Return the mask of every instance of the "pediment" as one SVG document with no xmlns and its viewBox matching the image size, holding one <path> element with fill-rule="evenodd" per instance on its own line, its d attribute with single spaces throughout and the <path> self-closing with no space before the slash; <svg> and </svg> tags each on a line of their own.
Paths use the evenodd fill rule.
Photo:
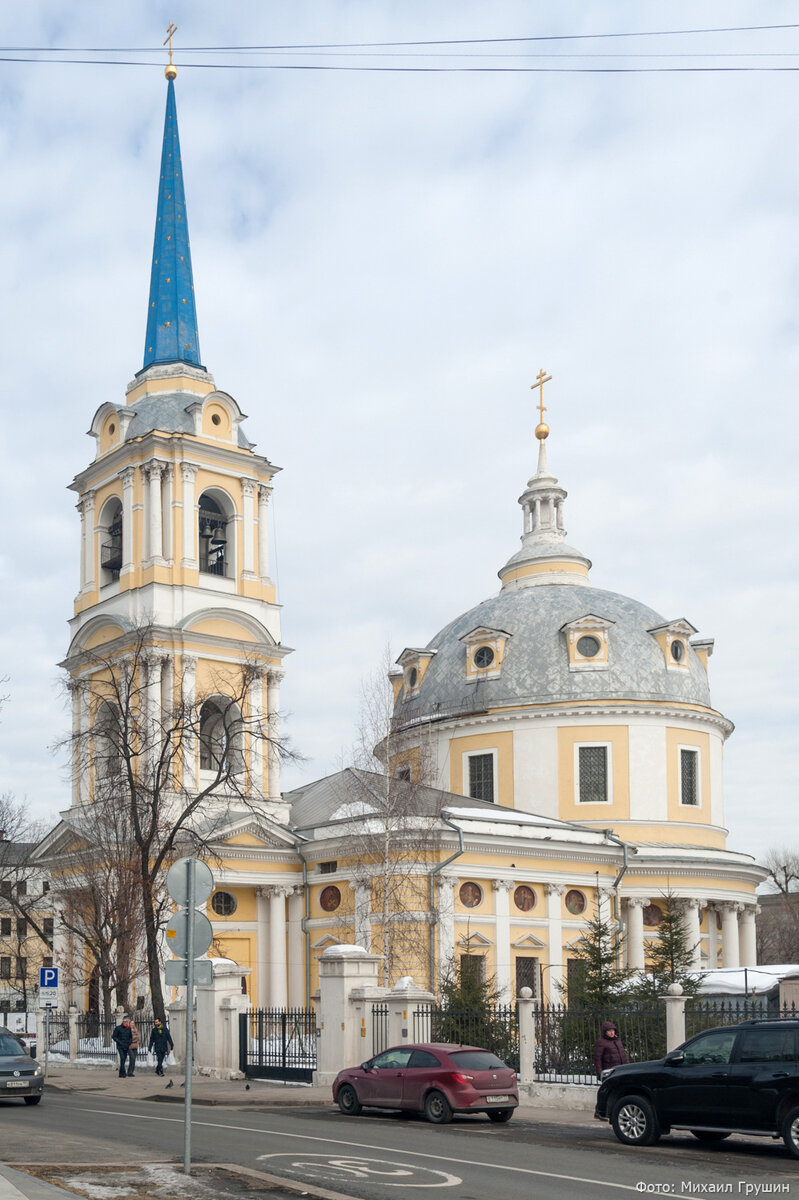
<svg viewBox="0 0 799 1200">
<path fill-rule="evenodd" d="M 294 839 L 278 825 L 261 819 L 250 813 L 214 831 L 212 837 L 214 846 L 220 849 L 225 846 L 269 850 L 296 850 Z"/>
<path fill-rule="evenodd" d="M 458 945 L 468 949 L 477 948 L 486 948 L 492 946 L 493 942 L 477 931 L 468 935 L 462 936 L 458 941 Z"/>
<path fill-rule="evenodd" d="M 331 934 L 326 934 L 312 945 L 313 950 L 323 950 L 333 945 L 339 945 L 344 944 L 341 939 Z"/>
<path fill-rule="evenodd" d="M 531 933 L 527 933 L 512 943 L 513 948 L 520 949 L 527 949 L 531 948 L 540 949 L 544 949 L 545 943 Z"/>
</svg>

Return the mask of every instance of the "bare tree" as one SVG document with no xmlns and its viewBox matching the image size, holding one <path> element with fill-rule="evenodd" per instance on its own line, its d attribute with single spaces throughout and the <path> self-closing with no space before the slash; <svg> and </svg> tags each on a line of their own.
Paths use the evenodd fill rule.
<svg viewBox="0 0 799 1200">
<path fill-rule="evenodd" d="M 204 853 L 234 808 L 256 808 L 266 799 L 256 788 L 246 750 L 271 744 L 284 758 L 290 751 L 273 737 L 253 700 L 254 685 L 260 682 L 265 664 L 252 660 L 219 671 L 204 695 L 193 695 L 183 676 L 172 680 L 172 698 L 167 705 L 153 681 L 160 681 L 164 652 L 159 646 L 159 630 L 149 625 L 132 630 L 98 652 L 88 651 L 69 662 L 73 686 L 80 690 L 83 710 L 90 713 L 89 723 L 62 744 L 69 749 L 90 809 L 99 804 L 100 821 L 94 821 L 97 840 L 94 848 L 98 863 L 106 855 L 117 857 L 114 880 L 105 882 L 94 925 L 101 920 L 108 898 L 127 889 L 140 910 L 148 978 L 154 1013 L 164 1019 L 159 936 L 169 915 L 164 894 L 165 871 L 179 853 Z M 130 940 L 131 932 L 121 928 L 114 933 L 117 956 Z M 116 846 L 98 833 L 111 825 L 120 832 Z M 199 787 L 193 770 L 198 747 L 202 770 Z"/>
<path fill-rule="evenodd" d="M 30 820 L 27 805 L 8 792 L 0 796 L 0 913 L 3 923 L 2 941 L 4 954 L 9 960 L 8 984 L 18 995 L 20 1002 L 27 1008 L 32 995 L 36 990 L 37 971 L 42 959 L 52 947 L 53 935 L 50 900 L 47 896 L 48 884 L 39 865 L 33 859 L 33 852 L 43 832 L 43 824 Z"/>
<path fill-rule="evenodd" d="M 404 974 L 423 974 L 430 930 L 429 874 L 440 838 L 439 825 L 441 793 L 428 786 L 429 768 L 424 756 L 416 751 L 411 758 L 396 741 L 393 729 L 393 699 L 390 651 L 386 647 L 382 667 L 361 684 L 361 714 L 353 756 L 355 769 L 342 773 L 347 791 L 342 815 L 350 820 L 347 839 L 353 853 L 352 881 L 359 887 L 369 897 L 369 915 L 377 916 L 385 986 Z"/>
<path fill-rule="evenodd" d="M 757 922 L 758 962 L 793 963 L 799 962 L 799 852 L 773 847 L 767 854 L 763 863 L 769 873 L 768 881 L 774 892 L 761 898 L 761 912 Z"/>
</svg>

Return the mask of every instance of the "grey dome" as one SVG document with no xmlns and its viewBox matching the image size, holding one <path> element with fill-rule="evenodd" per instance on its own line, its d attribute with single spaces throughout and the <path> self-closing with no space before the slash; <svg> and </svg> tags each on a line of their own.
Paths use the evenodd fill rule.
<svg viewBox="0 0 799 1200">
<path fill-rule="evenodd" d="M 194 431 L 194 422 L 187 406 L 198 398 L 181 393 L 164 392 L 139 398 L 132 406 L 134 415 L 127 429 L 125 440 L 130 441 L 141 437 L 150 432 L 157 431 L 172 433 L 183 432 L 191 435 Z M 247 449 L 253 446 L 239 426 L 237 440 L 238 446 Z"/>
<path fill-rule="evenodd" d="M 459 616 L 432 639 L 426 649 L 436 651 L 426 669 L 417 694 L 407 698 L 403 690 L 394 711 L 398 726 L 421 717 L 476 714 L 486 709 L 528 703 L 546 703 L 615 700 L 692 703 L 710 707 L 707 673 L 694 650 L 690 650 L 687 670 L 668 670 L 662 649 L 648 630 L 666 624 L 658 613 L 633 599 L 588 586 L 556 583 L 506 590 Z M 609 665 L 606 670 L 570 671 L 563 625 L 591 614 L 613 622 L 608 631 Z M 508 632 L 500 676 L 467 684 L 466 648 L 459 638 L 482 626 Z"/>
</svg>

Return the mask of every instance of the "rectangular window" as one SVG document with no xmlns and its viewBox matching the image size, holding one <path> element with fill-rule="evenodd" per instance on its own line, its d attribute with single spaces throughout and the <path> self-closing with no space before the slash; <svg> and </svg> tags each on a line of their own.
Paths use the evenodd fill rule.
<svg viewBox="0 0 799 1200">
<path fill-rule="evenodd" d="M 608 747 L 603 745 L 578 746 L 578 794 L 580 803 L 606 803 L 608 799 Z"/>
<path fill-rule="evenodd" d="M 336 860 L 330 860 L 319 863 L 319 872 L 323 874 L 328 874 L 335 873 L 338 865 Z"/>
<path fill-rule="evenodd" d="M 54 935 L 54 918 L 50 917 L 43 919 L 43 931 L 46 937 L 51 937 Z"/>
<path fill-rule="evenodd" d="M 0 957 L 0 979 L 10 979 L 11 975 L 11 957 Z"/>
<path fill-rule="evenodd" d="M 532 990 L 533 998 L 539 998 L 539 958 L 529 956 L 517 956 L 515 961 L 516 985 L 515 996 L 520 997 L 522 987 L 527 987 Z"/>
<path fill-rule="evenodd" d="M 17 921 L 17 937 L 20 939 L 27 937 L 28 928 L 28 924 L 27 920 L 18 918 Z"/>
<path fill-rule="evenodd" d="M 50 883 L 45 880 L 42 884 L 42 894 L 47 894 L 50 890 Z"/>
<path fill-rule="evenodd" d="M 462 985 L 471 982 L 482 984 L 485 980 L 486 976 L 486 968 L 485 957 L 481 955 L 462 954 L 460 957 L 460 972 Z"/>
<path fill-rule="evenodd" d="M 12 885 L 10 881 L 2 881 L 0 884 L 0 897 L 11 899 L 12 893 Z"/>
<path fill-rule="evenodd" d="M 699 804 L 698 771 L 699 750 L 680 748 L 680 804 L 695 806 Z"/>
<path fill-rule="evenodd" d="M 474 754 L 468 755 L 469 795 L 474 798 L 494 803 L 494 753 Z"/>
<path fill-rule="evenodd" d="M 22 880 L 17 882 L 16 886 L 17 896 L 27 896 L 27 881 Z"/>
<path fill-rule="evenodd" d="M 587 981 L 588 963 L 581 959 L 568 959 L 567 964 L 567 999 L 578 1002 L 586 987 Z"/>
<path fill-rule="evenodd" d="M 404 781 L 411 782 L 412 778 L 411 767 L 408 765 L 404 765 L 397 768 L 395 775 L 396 779 Z"/>
<path fill-rule="evenodd" d="M 10 937 L 12 932 L 12 925 L 11 918 L 0 918 L 0 936 L 6 937 Z"/>
<path fill-rule="evenodd" d="M 52 956 L 46 956 L 42 958 L 41 965 L 46 968 L 53 967 L 53 960 Z"/>
<path fill-rule="evenodd" d="M 25 979 L 27 972 L 27 957 L 17 957 L 16 962 L 16 979 Z"/>
</svg>

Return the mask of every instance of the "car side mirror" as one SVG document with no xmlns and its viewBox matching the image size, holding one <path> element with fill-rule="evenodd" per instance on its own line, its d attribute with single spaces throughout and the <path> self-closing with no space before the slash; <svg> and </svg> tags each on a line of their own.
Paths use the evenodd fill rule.
<svg viewBox="0 0 799 1200">
<path fill-rule="evenodd" d="M 365 1071 L 365 1072 L 369 1072 L 371 1070 L 371 1066 L 369 1062 L 365 1062 L 361 1064 L 361 1069 Z"/>
<path fill-rule="evenodd" d="M 666 1063 L 670 1065 L 682 1065 L 685 1060 L 683 1051 L 676 1051 L 666 1057 Z"/>
</svg>

